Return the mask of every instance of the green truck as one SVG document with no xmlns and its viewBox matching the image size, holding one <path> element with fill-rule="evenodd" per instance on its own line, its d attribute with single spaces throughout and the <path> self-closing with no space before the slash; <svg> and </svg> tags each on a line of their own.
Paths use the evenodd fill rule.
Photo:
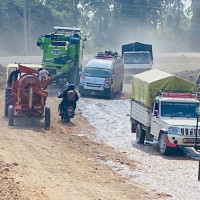
<svg viewBox="0 0 200 200">
<path fill-rule="evenodd" d="M 43 55 L 42 66 L 49 71 L 50 75 L 51 73 L 52 81 L 58 84 L 64 84 L 67 82 L 78 84 L 79 78 L 79 72 L 82 68 L 81 63 L 82 56 L 84 45 L 84 40 L 85 42 L 87 37 L 81 38 L 81 28 L 64 27 L 54 26 L 53 28 L 53 32 L 45 34 L 38 38 L 37 42 L 37 46 L 43 51 Z"/>
</svg>

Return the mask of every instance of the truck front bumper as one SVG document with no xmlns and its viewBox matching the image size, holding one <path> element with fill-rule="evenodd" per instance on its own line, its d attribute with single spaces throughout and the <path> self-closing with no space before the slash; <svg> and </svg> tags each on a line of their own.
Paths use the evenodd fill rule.
<svg viewBox="0 0 200 200">
<path fill-rule="evenodd" d="M 191 137 L 189 137 L 178 135 L 171 135 L 168 134 L 166 135 L 167 139 L 167 146 L 178 146 L 193 147 L 195 146 L 195 136 Z M 197 146 L 200 146 L 200 139 L 198 136 L 197 141 Z"/>
</svg>

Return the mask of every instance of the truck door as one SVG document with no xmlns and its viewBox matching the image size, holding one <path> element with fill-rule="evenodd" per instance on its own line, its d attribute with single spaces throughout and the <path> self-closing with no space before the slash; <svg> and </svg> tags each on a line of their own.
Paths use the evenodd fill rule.
<svg viewBox="0 0 200 200">
<path fill-rule="evenodd" d="M 156 100 L 154 103 L 153 111 L 152 116 L 153 114 L 151 121 L 151 134 L 155 136 L 156 137 L 160 136 L 159 135 L 160 129 L 160 111 L 159 113 L 160 109 L 160 106 L 159 101 Z"/>
<path fill-rule="evenodd" d="M 115 67 L 113 67 L 111 78 L 112 79 L 112 83 L 111 88 L 113 88 L 113 92 L 116 93 L 117 85 L 116 71 Z"/>
</svg>

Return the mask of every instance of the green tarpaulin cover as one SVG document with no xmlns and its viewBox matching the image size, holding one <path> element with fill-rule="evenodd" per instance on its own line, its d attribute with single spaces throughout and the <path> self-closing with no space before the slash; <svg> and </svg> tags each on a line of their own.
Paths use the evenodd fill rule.
<svg viewBox="0 0 200 200">
<path fill-rule="evenodd" d="M 181 78 L 171 74 L 155 69 L 144 72 L 134 75 L 133 74 L 132 89 L 132 98 L 142 103 L 149 108 L 151 108 L 152 104 L 153 101 L 158 91 L 163 90 L 161 91 L 186 92 L 197 92 L 197 86 L 193 83 Z"/>
</svg>

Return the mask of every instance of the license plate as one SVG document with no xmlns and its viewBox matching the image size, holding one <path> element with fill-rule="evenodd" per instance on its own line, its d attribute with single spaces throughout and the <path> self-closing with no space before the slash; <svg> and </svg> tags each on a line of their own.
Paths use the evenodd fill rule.
<svg viewBox="0 0 200 200">
<path fill-rule="evenodd" d="M 91 92 L 91 95 L 95 95 L 96 93 L 95 92 Z"/>
</svg>

